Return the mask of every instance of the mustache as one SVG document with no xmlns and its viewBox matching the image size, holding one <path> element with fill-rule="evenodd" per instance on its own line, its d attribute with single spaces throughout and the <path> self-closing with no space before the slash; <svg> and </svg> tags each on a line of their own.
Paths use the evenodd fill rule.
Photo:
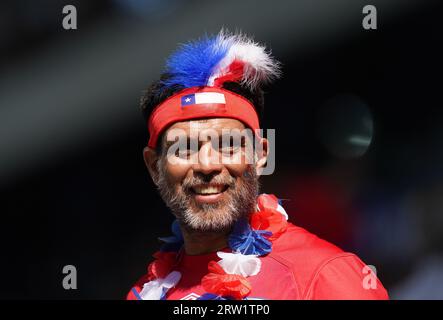
<svg viewBox="0 0 443 320">
<path fill-rule="evenodd" d="M 202 175 L 198 175 L 190 177 L 184 179 L 182 183 L 182 188 L 187 191 L 188 191 L 195 186 L 199 186 L 220 185 L 227 185 L 229 189 L 230 188 L 234 187 L 236 180 L 234 177 L 230 176 L 226 176 L 218 175 L 210 177 Z"/>
</svg>

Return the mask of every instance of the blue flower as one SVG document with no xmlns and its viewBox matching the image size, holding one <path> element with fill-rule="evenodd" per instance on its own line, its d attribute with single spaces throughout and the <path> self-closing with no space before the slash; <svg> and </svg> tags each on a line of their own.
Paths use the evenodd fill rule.
<svg viewBox="0 0 443 320">
<path fill-rule="evenodd" d="M 247 220 L 243 219 L 239 219 L 234 226 L 232 233 L 230 235 L 228 240 L 230 248 L 236 252 L 239 252 L 245 255 L 256 255 L 261 256 L 270 253 L 272 249 L 272 244 L 269 240 L 265 238 L 271 236 L 272 232 L 264 230 L 252 230 Z"/>
<path fill-rule="evenodd" d="M 226 297 L 220 296 L 210 293 L 206 293 L 204 294 L 198 298 L 196 299 L 199 300 L 232 300 L 232 298 L 230 297 Z"/>
<path fill-rule="evenodd" d="M 162 294 L 160 300 L 167 300 L 166 297 L 166 293 L 168 292 L 169 288 L 163 287 L 162 290 Z"/>
<path fill-rule="evenodd" d="M 160 249 L 161 252 L 179 251 L 184 242 L 180 227 L 177 219 L 172 223 L 171 228 L 171 230 L 173 234 L 173 236 L 165 237 L 161 237 L 158 239 L 164 242 L 165 242 Z"/>
</svg>

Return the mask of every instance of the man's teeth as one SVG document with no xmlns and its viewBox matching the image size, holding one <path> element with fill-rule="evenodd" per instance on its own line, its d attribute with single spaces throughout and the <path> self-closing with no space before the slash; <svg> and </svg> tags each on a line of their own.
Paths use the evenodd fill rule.
<svg viewBox="0 0 443 320">
<path fill-rule="evenodd" d="M 200 186 L 196 186 L 193 188 L 196 193 L 201 194 L 216 194 L 222 192 L 224 188 L 222 187 L 224 186 L 206 186 L 204 187 Z"/>
</svg>

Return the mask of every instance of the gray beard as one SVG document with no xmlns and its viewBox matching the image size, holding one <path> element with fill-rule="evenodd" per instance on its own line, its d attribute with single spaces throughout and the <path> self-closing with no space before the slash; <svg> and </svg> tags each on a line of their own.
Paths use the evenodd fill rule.
<svg viewBox="0 0 443 320">
<path fill-rule="evenodd" d="M 236 221 L 241 218 L 248 218 L 251 213 L 255 211 L 256 203 L 256 199 L 260 187 L 257 175 L 253 166 L 249 166 L 243 175 L 240 183 L 236 183 L 236 179 L 230 176 L 226 178 L 219 176 L 213 177 L 209 182 L 216 183 L 224 183 L 229 185 L 227 192 L 227 200 L 220 203 L 210 204 L 196 204 L 193 200 L 190 189 L 190 186 L 203 182 L 202 177 L 185 178 L 180 187 L 180 192 L 168 180 L 162 158 L 157 164 L 159 174 L 159 178 L 157 186 L 161 196 L 165 203 L 171 210 L 174 215 L 178 220 L 181 226 L 189 232 L 207 232 L 220 233 L 229 231 Z"/>
</svg>

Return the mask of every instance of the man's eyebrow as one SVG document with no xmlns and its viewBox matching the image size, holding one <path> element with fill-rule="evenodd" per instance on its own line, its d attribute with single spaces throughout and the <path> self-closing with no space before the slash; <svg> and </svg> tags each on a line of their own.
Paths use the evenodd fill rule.
<svg viewBox="0 0 443 320">
<path fill-rule="evenodd" d="M 180 141 L 184 137 L 176 137 L 176 139 L 170 141 L 166 140 L 165 145 L 165 147 L 169 147 L 174 144 Z M 190 146 L 191 143 L 191 139 L 193 141 L 198 141 L 198 139 L 189 137 L 190 136 L 186 136 L 186 145 L 189 146 Z"/>
<path fill-rule="evenodd" d="M 240 139 L 241 143 L 245 143 L 245 136 L 241 134 L 223 133 L 218 135 L 218 140 L 217 140 L 220 146 L 223 142 L 231 143 L 236 140 Z M 194 137 L 186 136 L 186 146 L 188 147 L 192 147 L 191 142 L 198 143 L 196 144 L 200 147 L 201 146 L 203 142 L 201 141 L 196 137 Z M 165 138 L 165 145 L 164 143 L 165 148 L 169 148 L 172 145 L 180 141 L 184 137 L 175 137 L 175 139 L 173 140 L 166 140 Z"/>
<path fill-rule="evenodd" d="M 165 147 L 169 147 L 174 144 L 178 142 L 182 139 L 184 138 L 180 137 L 175 137 L 175 139 L 173 140 L 169 140 L 165 139 Z"/>
<path fill-rule="evenodd" d="M 238 140 L 242 141 L 243 143 L 246 137 L 242 134 L 232 133 L 222 133 L 224 134 L 220 135 L 219 140 L 221 142 L 225 141 L 226 142 L 232 142 Z"/>
</svg>

